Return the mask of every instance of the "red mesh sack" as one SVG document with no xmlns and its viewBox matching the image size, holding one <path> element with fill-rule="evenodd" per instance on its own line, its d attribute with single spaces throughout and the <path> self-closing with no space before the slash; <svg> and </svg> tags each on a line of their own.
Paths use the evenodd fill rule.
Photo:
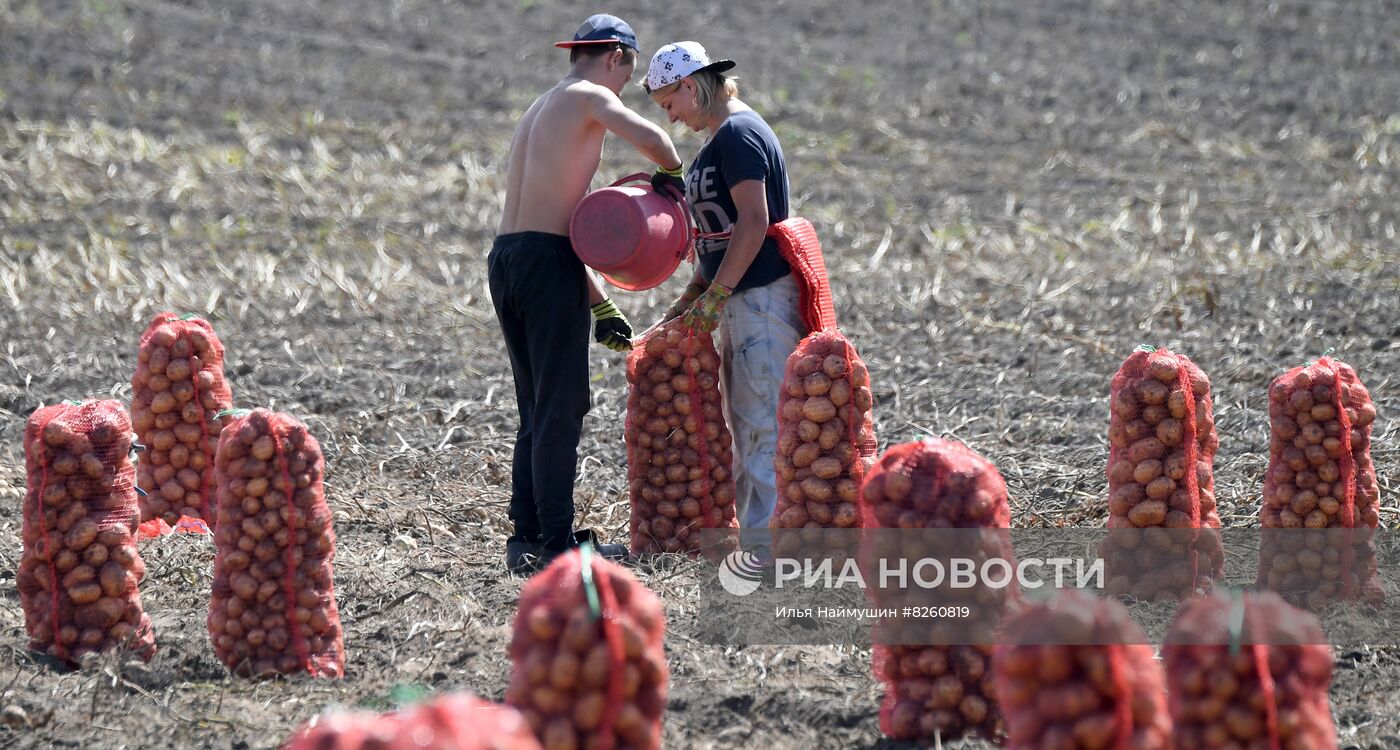
<svg viewBox="0 0 1400 750">
<path fill-rule="evenodd" d="M 1016 565 L 1009 534 L 1010 510 L 1004 480 L 991 462 L 958 441 L 931 439 L 891 447 L 870 471 L 861 488 L 860 507 L 867 532 L 861 543 L 861 559 L 918 559 L 930 555 L 929 545 L 937 546 L 937 556 L 981 561 L 995 556 Z M 881 732 L 894 739 L 952 739 L 974 732 L 995 740 L 1002 732 L 990 667 L 992 644 L 942 645 L 958 642 L 946 628 L 952 620 L 884 619 L 876 624 L 873 663 L 876 677 L 887 686 L 880 710 Z M 960 631 L 979 630 L 991 635 L 1003 615 L 1018 603 L 1014 588 L 978 587 L 938 591 L 937 605 L 949 607 L 965 606 L 980 626 L 973 628 L 965 619 L 955 624 Z M 930 602 L 902 598 L 918 595 L 913 588 L 896 590 L 870 589 L 874 604 L 883 609 Z M 932 535 L 880 532 L 873 529 L 962 529 L 970 531 Z M 928 645 L 890 645 L 886 643 L 932 644 Z"/>
<path fill-rule="evenodd" d="M 1131 619 L 1127 609 L 1116 601 L 1100 600 L 1082 591 L 1064 590 L 1048 600 L 1030 605 L 1006 622 L 992 663 L 996 687 L 1008 734 L 1007 747 L 1013 750 L 1168 750 L 1172 744 L 1163 673 L 1143 632 Z"/>
<path fill-rule="evenodd" d="M 52 405 L 36 410 L 27 421 L 24 436 L 28 488 L 22 506 L 22 551 L 16 578 L 31 648 L 72 664 L 84 653 L 126 648 L 146 660 L 154 654 L 155 646 L 150 620 L 142 609 L 138 588 L 146 570 L 136 546 L 137 504 L 131 450 L 131 423 L 123 406 L 114 400 Z"/>
<path fill-rule="evenodd" d="M 1209 379 L 1187 356 L 1145 346 L 1128 357 L 1112 380 L 1108 477 L 1109 534 L 1102 549 L 1110 593 L 1146 599 L 1182 599 L 1211 585 L 1224 566 L 1213 480 L 1213 463 L 1219 442 L 1214 425 Z M 1168 534 L 1146 535 L 1139 529 L 1179 529 Z"/>
<path fill-rule="evenodd" d="M 540 746 L 518 711 L 511 707 L 488 702 L 467 694 L 451 694 L 430 702 L 388 713 L 338 712 L 323 715 L 300 729 L 283 746 L 283 750 L 540 750 Z"/>
<path fill-rule="evenodd" d="M 1162 651 L 1167 671 L 1171 714 L 1177 748 L 1185 750 L 1213 750 L 1227 748 L 1262 748 L 1268 750 L 1337 750 L 1337 738 L 1327 699 L 1334 658 L 1316 618 L 1287 604 L 1276 594 L 1267 592 L 1194 598 L 1183 604 L 1165 638 Z"/>
<path fill-rule="evenodd" d="M 663 645 L 665 622 L 660 600 L 624 568 L 593 555 L 588 547 L 562 555 L 522 588 L 510 650 L 513 666 L 505 703 L 519 708 L 545 749 L 594 748 L 601 750 L 657 748 L 661 745 L 662 713 L 666 704 L 668 673 Z"/>
<path fill-rule="evenodd" d="M 770 525 L 776 528 L 854 528 L 859 526 L 859 487 L 877 452 L 872 417 L 873 402 L 868 370 L 849 340 L 836 330 L 814 332 L 802 340 L 788 359 L 779 404 L 779 435 L 774 459 L 778 499 Z M 779 555 L 789 556 L 797 550 L 786 548 L 798 542 L 795 535 L 779 536 Z"/>
<path fill-rule="evenodd" d="M 837 324 L 829 281 L 820 242 L 811 223 L 804 218 L 794 217 L 769 225 L 766 235 L 776 240 L 780 254 L 790 265 L 799 289 L 799 312 L 808 332 L 824 331 L 835 328 Z"/>
<path fill-rule="evenodd" d="M 207 321 L 166 312 L 156 315 L 140 339 L 138 362 L 133 378 L 132 421 L 137 440 L 147 448 L 138 465 L 137 482 L 145 494 L 140 500 L 141 522 L 160 520 L 166 525 L 148 524 L 142 529 L 150 536 L 180 525 L 181 516 L 213 522 L 214 514 L 214 455 L 224 420 L 216 415 L 232 406 L 231 392 L 224 376 L 224 348 Z"/>
<path fill-rule="evenodd" d="M 890 447 L 870 471 L 861 488 L 860 505 L 864 527 L 885 529 L 986 528 L 1004 529 L 1010 527 L 1010 509 L 1004 480 L 990 461 L 960 442 L 937 437 Z"/>
<path fill-rule="evenodd" d="M 1274 380 L 1268 393 L 1271 426 L 1270 459 L 1263 492 L 1261 556 L 1258 586 L 1280 592 L 1315 609 L 1332 600 L 1359 598 L 1379 603 L 1384 597 L 1376 577 L 1377 565 L 1373 534 L 1379 520 L 1379 488 L 1369 449 L 1376 410 L 1369 394 L 1352 367 L 1326 355 L 1314 363 L 1288 371 Z M 1277 532 L 1270 529 L 1303 529 L 1299 532 Z"/>
<path fill-rule="evenodd" d="M 287 415 L 257 408 L 232 420 L 222 433 L 216 458 L 216 480 L 218 487 L 218 519 L 214 534 L 216 552 L 208 627 L 217 657 L 236 674 L 258 677 L 306 672 L 315 677 L 340 677 L 344 671 L 344 648 L 333 583 L 334 532 L 323 489 L 324 459 L 319 444 L 302 423 Z"/>
<path fill-rule="evenodd" d="M 720 360 L 710 334 L 695 333 L 677 320 L 658 326 L 637 340 L 626 361 L 629 390 L 625 431 L 631 504 L 630 553 L 697 552 L 703 544 L 699 530 L 737 528 L 735 517 L 735 488 L 731 470 L 733 458 L 731 436 L 724 421 L 720 388 Z"/>
</svg>

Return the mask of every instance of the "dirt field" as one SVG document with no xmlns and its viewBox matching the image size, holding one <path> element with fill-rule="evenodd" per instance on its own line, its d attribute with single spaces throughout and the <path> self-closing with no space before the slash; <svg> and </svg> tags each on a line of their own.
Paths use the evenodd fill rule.
<svg viewBox="0 0 1400 750">
<path fill-rule="evenodd" d="M 566 69 L 565 54 L 550 47 L 594 9 L 551 1 L 341 0 L 0 0 L 0 536 L 0 704 L 22 708 L 32 726 L 0 727 L 0 745 L 25 747 L 273 748 L 299 723 L 331 704 L 388 707 L 396 684 L 503 696 L 509 668 L 505 652 L 519 582 L 501 574 L 515 401 L 486 286 L 485 259 L 500 207 L 501 174 L 515 117 Z M 1398 523 L 1400 354 L 1400 6 L 1392 0 L 1233 2 L 1124 0 L 699 3 L 669 7 L 627 0 L 608 9 L 632 20 L 648 53 L 667 40 L 693 38 L 738 61 L 744 98 L 773 123 L 791 162 L 794 207 L 821 231 L 842 320 L 873 371 L 881 445 L 932 434 L 957 436 L 995 461 L 1009 482 L 1016 525 L 1103 525 L 1108 379 L 1132 348 L 1143 341 L 1187 352 L 1212 376 L 1222 446 L 1216 472 L 1224 523 L 1253 525 L 1267 456 L 1266 383 L 1331 346 L 1365 378 L 1380 411 L 1374 449 L 1387 527 Z M 339 538 L 336 577 L 350 663 L 345 681 L 252 683 L 229 678 L 210 650 L 204 625 L 213 551 L 208 539 L 177 537 L 147 543 L 143 602 L 156 624 L 160 652 L 148 666 L 113 660 L 68 672 L 28 652 L 16 588 L 23 421 L 37 405 L 69 397 L 128 397 L 138 337 L 151 315 L 166 308 L 209 315 L 226 344 L 236 403 L 290 411 L 310 424 L 328 451 L 328 492 Z M 673 748 L 881 748 L 869 652 L 855 647 L 714 648 L 695 643 L 691 602 L 702 567 L 642 575 L 666 600 L 671 691 L 665 742 Z M 578 494 L 582 522 L 624 540 L 628 507 L 620 424 L 626 393 L 621 357 L 593 348 L 594 404 L 586 424 Z M 1400 649 L 1340 650 L 1331 700 L 1345 748 L 1400 748 Z M 648 326 L 680 287 L 674 280 L 657 291 L 614 296 L 633 322 Z M 600 180 L 640 170 L 642 159 L 611 143 Z M 635 89 L 626 100 L 657 121 L 661 114 Z M 698 135 L 675 132 L 683 156 L 696 152 Z"/>
</svg>

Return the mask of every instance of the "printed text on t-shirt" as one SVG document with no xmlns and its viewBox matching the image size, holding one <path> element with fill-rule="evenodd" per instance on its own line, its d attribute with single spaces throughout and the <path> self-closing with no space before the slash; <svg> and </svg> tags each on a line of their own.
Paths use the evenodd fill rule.
<svg viewBox="0 0 1400 750">
<path fill-rule="evenodd" d="M 714 166 L 707 166 L 701 169 L 692 171 L 689 176 L 687 191 L 698 230 L 706 234 L 726 233 L 732 230 L 731 219 L 720 205 L 712 200 L 720 195 L 714 181 L 718 168 Z M 700 255 L 725 249 L 728 243 L 725 238 L 716 240 L 703 239 L 697 243 L 697 250 Z"/>
</svg>

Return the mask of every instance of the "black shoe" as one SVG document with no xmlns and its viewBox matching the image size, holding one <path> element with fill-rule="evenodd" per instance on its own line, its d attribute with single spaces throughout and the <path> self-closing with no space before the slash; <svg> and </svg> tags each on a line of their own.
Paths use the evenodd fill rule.
<svg viewBox="0 0 1400 750">
<path fill-rule="evenodd" d="M 597 555 L 614 562 L 622 562 L 629 559 L 628 551 L 626 545 L 611 543 L 602 543 L 595 532 L 591 529 L 584 529 L 574 532 L 575 543 L 579 545 L 585 542 L 591 543 Z"/>
<path fill-rule="evenodd" d="M 540 543 L 518 540 L 516 541 L 508 541 L 506 549 L 506 565 L 509 573 L 520 575 L 529 575 L 542 568 Z"/>
</svg>

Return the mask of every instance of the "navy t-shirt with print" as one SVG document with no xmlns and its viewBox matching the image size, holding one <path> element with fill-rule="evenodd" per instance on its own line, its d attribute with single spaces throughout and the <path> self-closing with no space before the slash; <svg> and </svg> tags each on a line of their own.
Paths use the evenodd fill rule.
<svg viewBox="0 0 1400 750">
<path fill-rule="evenodd" d="M 738 217 L 730 188 L 746 180 L 763 180 L 767 196 L 767 208 L 770 224 L 788 219 L 789 189 L 787 171 L 781 147 L 772 129 L 756 112 L 746 110 L 730 115 L 696 157 L 687 173 L 687 196 L 699 231 L 705 233 L 729 232 Z M 779 254 L 776 239 L 766 237 L 760 250 L 737 287 L 736 291 L 764 286 L 790 273 L 790 266 Z M 712 282 L 728 249 L 729 238 L 697 240 L 696 246 L 702 277 Z"/>
</svg>

